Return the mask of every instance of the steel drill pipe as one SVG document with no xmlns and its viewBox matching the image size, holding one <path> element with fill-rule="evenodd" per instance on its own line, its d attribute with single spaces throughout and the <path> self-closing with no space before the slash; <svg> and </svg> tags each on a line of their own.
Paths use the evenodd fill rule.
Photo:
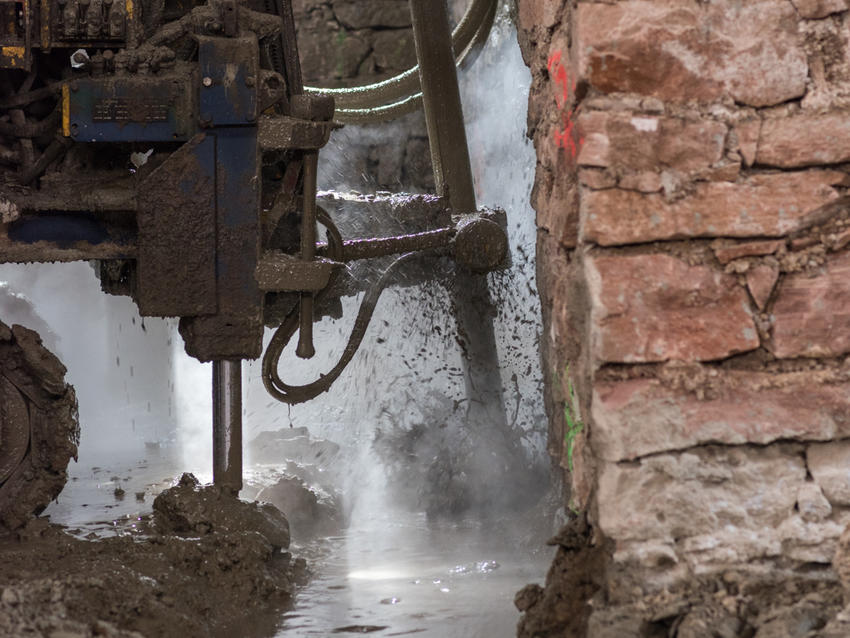
<svg viewBox="0 0 850 638">
<path fill-rule="evenodd" d="M 235 495 L 242 489 L 242 401 L 241 360 L 214 360 L 213 365 L 213 381 L 212 386 L 213 408 L 213 483 L 223 489 Z"/>
<path fill-rule="evenodd" d="M 437 194 L 446 198 L 454 213 L 472 212 L 477 209 L 456 70 L 452 50 L 447 6 L 445 0 L 411 0 L 410 4 L 428 134 Z M 454 314 L 461 337 L 465 344 L 464 371 L 465 388 L 469 407 L 467 423 L 487 427 L 490 431 L 504 435 L 508 428 L 492 319 L 496 314 L 485 277 L 458 269 L 453 294 Z"/>
</svg>

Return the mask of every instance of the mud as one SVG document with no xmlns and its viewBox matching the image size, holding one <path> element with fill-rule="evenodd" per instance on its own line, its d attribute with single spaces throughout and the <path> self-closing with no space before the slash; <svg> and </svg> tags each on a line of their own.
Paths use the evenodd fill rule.
<svg viewBox="0 0 850 638">
<path fill-rule="evenodd" d="M 344 526 L 341 504 L 334 494 L 325 490 L 318 486 L 306 484 L 302 478 L 292 475 L 285 475 L 274 484 L 261 490 L 258 495 L 258 499 L 272 504 L 282 510 L 290 512 L 290 519 L 299 538 L 308 538 L 316 536 L 327 536 L 340 533 Z"/>
<path fill-rule="evenodd" d="M 306 427 L 260 432 L 249 444 L 249 454 L 254 464 L 247 476 L 243 496 L 252 495 L 256 500 L 272 504 L 286 514 L 295 542 L 303 542 L 318 536 L 338 535 L 348 522 L 345 500 L 340 486 L 344 479 L 342 468 L 343 455 L 339 445 L 329 440 L 311 437 Z"/>
<path fill-rule="evenodd" d="M 158 496 L 153 517 L 140 519 L 139 524 L 119 537 L 89 541 L 72 537 L 62 527 L 50 524 L 46 519 L 34 519 L 19 531 L 0 536 L 0 636 L 38 635 L 56 638 L 202 637 L 272 635 L 282 612 L 291 606 L 295 585 L 306 581 L 305 563 L 285 551 L 289 543 L 288 524 L 282 514 L 270 505 L 251 504 L 221 495 L 213 486 L 200 487 L 191 475 L 184 475 L 179 484 Z"/>
<path fill-rule="evenodd" d="M 213 533 L 226 534 L 241 530 L 252 530 L 257 532 L 275 549 L 288 549 L 290 540 L 288 521 L 278 509 L 268 503 L 248 503 L 231 497 L 216 485 L 201 486 L 192 474 L 184 473 L 176 486 L 160 494 L 154 501 L 154 525 L 160 533 L 195 537 Z"/>
<path fill-rule="evenodd" d="M 649 593 L 625 571 L 609 568 L 613 548 L 598 543 L 582 516 L 570 522 L 549 543 L 559 548 L 547 575 L 545 587 L 531 583 L 517 593 L 514 604 L 523 614 L 518 627 L 518 638 L 572 637 L 613 638 L 831 638 L 850 635 L 850 608 L 845 609 L 843 585 L 826 566 L 812 564 L 807 568 L 769 568 L 755 564 L 738 566 L 721 573 L 700 575 L 688 582 L 659 592 Z"/>
<path fill-rule="evenodd" d="M 528 585 L 517 593 L 514 603 L 519 611 L 524 612 L 517 629 L 517 638 L 568 636 L 576 638 L 585 635 L 588 620 L 591 610 L 590 599 L 602 586 L 600 579 L 605 559 L 604 548 L 594 546 L 586 520 L 582 517 L 573 520 L 547 543 L 557 546 L 557 553 L 547 574 L 545 588 L 535 584 Z"/>
<path fill-rule="evenodd" d="M 71 457 L 76 458 L 79 433 L 76 398 L 73 388 L 65 383 L 65 367 L 43 344 L 37 333 L 19 325 L 8 326 L 0 321 L 0 439 L 4 444 L 0 460 L 0 530 L 19 528 L 33 515 L 39 513 L 59 494 L 67 479 L 66 468 Z"/>
</svg>

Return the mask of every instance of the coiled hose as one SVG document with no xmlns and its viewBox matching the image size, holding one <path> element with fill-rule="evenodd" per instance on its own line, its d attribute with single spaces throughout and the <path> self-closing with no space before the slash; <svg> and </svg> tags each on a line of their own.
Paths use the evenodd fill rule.
<svg viewBox="0 0 850 638">
<path fill-rule="evenodd" d="M 336 106 L 334 119 L 340 123 L 362 124 L 386 121 L 413 111 L 421 107 L 422 96 L 420 91 L 419 70 L 417 65 L 392 78 L 377 83 L 356 87 L 332 89 L 328 88 L 304 87 L 307 94 L 333 96 Z M 496 14 L 497 0 L 473 0 L 452 35 L 452 42 L 457 65 L 463 66 L 472 62 L 489 35 Z"/>
<path fill-rule="evenodd" d="M 395 259 L 385 270 L 379 279 L 367 292 L 361 304 L 348 341 L 339 360 L 330 371 L 311 383 L 297 386 L 285 383 L 279 376 L 278 370 L 281 354 L 299 327 L 299 314 L 297 306 L 289 313 L 284 321 L 276 330 L 264 354 L 262 364 L 262 377 L 265 388 L 271 396 L 280 401 L 292 405 L 308 401 L 328 390 L 354 357 L 362 341 L 382 292 L 390 282 L 401 264 L 407 261 L 419 253 L 408 253 Z M 317 206 L 317 220 L 328 229 L 328 256 L 335 260 L 342 260 L 343 244 L 340 233 L 326 212 Z M 317 302 L 322 298 L 327 288 L 317 294 Z"/>
</svg>

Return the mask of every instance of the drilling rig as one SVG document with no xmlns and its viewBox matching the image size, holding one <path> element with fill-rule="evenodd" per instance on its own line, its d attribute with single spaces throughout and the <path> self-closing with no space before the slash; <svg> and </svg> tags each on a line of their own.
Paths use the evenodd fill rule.
<svg viewBox="0 0 850 638">
<path fill-rule="evenodd" d="M 142 316 L 177 317 L 188 355 L 213 363 L 213 482 L 234 495 L 242 486 L 241 361 L 262 357 L 266 389 L 280 401 L 298 404 L 326 392 L 357 351 L 381 291 L 412 261 L 426 255 L 450 261 L 466 287 L 487 290 L 481 274 L 501 266 L 507 257 L 504 212 L 476 208 L 454 64 L 472 58 L 494 22 L 495 1 L 474 0 L 452 34 L 444 1 L 410 0 L 419 66 L 389 81 L 358 89 L 318 90 L 303 86 L 291 0 L 0 0 L 0 263 L 90 261 L 105 293 L 132 296 Z M 63 489 L 68 461 L 76 454 L 79 432 L 73 389 L 64 382 L 65 369 L 32 330 L 0 323 L 0 527 L 15 528 L 43 509 Z M 416 108 L 425 110 L 437 188 L 434 195 L 317 196 L 318 152 L 341 123 L 386 119 Z M 278 364 L 285 346 L 298 332 L 296 356 L 313 357 L 313 321 L 332 312 L 339 297 L 360 292 L 364 286 L 347 272 L 349 263 L 395 256 L 376 284 L 367 288 L 341 361 L 314 383 L 293 387 L 280 378 Z M 344 239 L 333 220 L 340 203 L 386 210 L 405 224 L 404 232 Z M 467 372 L 469 392 L 494 393 L 484 404 L 499 406 L 500 392 L 493 380 L 493 331 L 478 327 L 470 340 L 473 362 Z M 263 356 L 263 333 L 268 325 L 277 329 Z"/>
</svg>

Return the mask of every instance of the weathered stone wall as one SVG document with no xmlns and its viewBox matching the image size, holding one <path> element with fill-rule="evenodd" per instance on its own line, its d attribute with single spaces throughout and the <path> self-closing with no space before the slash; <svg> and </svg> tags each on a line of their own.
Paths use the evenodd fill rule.
<svg viewBox="0 0 850 638">
<path fill-rule="evenodd" d="M 292 0 L 303 76 L 306 85 L 331 88 L 371 84 L 399 74 L 415 65 L 416 58 L 408 0 Z M 391 122 L 364 126 L 349 126 L 343 131 L 334 134 L 328 148 L 322 154 L 323 183 L 335 189 L 433 191 L 434 185 L 423 112 L 415 112 Z"/>
<path fill-rule="evenodd" d="M 593 549 L 605 556 L 605 568 L 585 577 L 597 598 L 581 617 L 593 636 L 811 635 L 807 633 L 767 633 L 767 609 L 815 595 L 806 631 L 823 627 L 841 600 L 832 561 L 850 515 L 850 210 L 850 4 L 844 0 L 621 0 L 617 2 L 519 0 L 520 42 L 534 79 L 529 105 L 529 128 L 539 157 L 533 201 L 539 225 L 538 270 L 544 309 L 544 359 L 549 382 L 550 451 L 568 474 L 570 506 L 588 521 L 586 546 L 578 553 L 575 538 L 563 543 L 546 592 L 525 592 L 526 634 L 561 635 L 557 608 L 574 593 L 554 591 L 570 557 Z M 775 590 L 764 584 L 771 579 L 786 583 Z M 695 617 L 711 608 L 711 621 Z"/>
<path fill-rule="evenodd" d="M 298 42 L 304 83 L 324 86 L 352 86 L 381 80 L 406 70 L 416 64 L 410 13 L 407 0 L 293 0 L 293 10 L 298 29 Z"/>
</svg>

